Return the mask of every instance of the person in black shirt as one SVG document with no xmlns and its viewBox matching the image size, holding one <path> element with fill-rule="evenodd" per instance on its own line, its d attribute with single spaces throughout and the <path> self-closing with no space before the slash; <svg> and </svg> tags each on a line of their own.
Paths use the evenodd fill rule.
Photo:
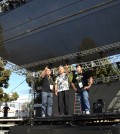
<svg viewBox="0 0 120 134">
<path fill-rule="evenodd" d="M 52 116 L 52 112 L 53 98 L 53 92 L 52 94 L 53 86 L 53 80 L 51 76 L 51 71 L 47 66 L 42 73 L 42 117 L 48 116 Z M 46 109 L 47 107 L 47 111 Z"/>
<path fill-rule="evenodd" d="M 3 108 L 4 115 L 3 115 L 6 119 L 8 116 L 8 112 L 10 109 L 7 104 L 6 102 L 5 107 L 3 107 Z"/>
<path fill-rule="evenodd" d="M 89 89 L 93 83 L 93 79 L 90 75 L 90 72 L 83 72 L 82 68 L 82 64 L 81 66 L 80 64 L 76 66 L 76 69 L 77 73 L 78 74 L 74 75 L 72 82 L 72 86 L 74 90 L 75 90 L 77 94 L 80 98 L 81 108 L 82 113 L 89 114 L 90 114 L 90 110 L 89 95 Z"/>
</svg>

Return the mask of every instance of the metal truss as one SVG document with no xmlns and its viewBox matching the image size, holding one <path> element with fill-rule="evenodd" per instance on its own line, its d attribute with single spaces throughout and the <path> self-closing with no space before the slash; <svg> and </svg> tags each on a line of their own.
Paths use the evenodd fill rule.
<svg viewBox="0 0 120 134">
<path fill-rule="evenodd" d="M 120 80 L 120 75 L 114 75 L 116 76 L 111 76 L 100 78 L 98 78 L 94 79 L 94 84 L 96 84 L 100 82 L 111 82 Z"/>
<path fill-rule="evenodd" d="M 23 76 L 27 74 L 29 72 L 25 69 L 24 69 L 17 65 L 10 62 L 7 62 L 6 67 L 8 69 L 12 72 L 17 73 L 15 74 L 23 75 Z"/>
<path fill-rule="evenodd" d="M 58 62 L 64 60 L 74 59 L 75 58 L 79 56 L 81 57 L 86 56 L 88 55 L 97 53 L 106 51 L 110 50 L 119 49 L 120 47 L 120 42 L 116 42 L 118 43 L 114 43 L 112 44 L 106 45 L 99 47 L 83 51 L 70 54 L 62 56 L 49 59 L 36 62 L 28 64 L 23 65 L 20 67 L 24 68 L 28 68 L 33 67 L 40 65 L 48 65 L 49 63 L 53 63 Z"/>
<path fill-rule="evenodd" d="M 103 66 L 115 63 L 117 60 L 118 59 L 119 61 L 120 57 L 120 54 L 112 56 L 111 56 L 99 59 L 87 62 L 82 62 L 81 65 L 82 63 L 82 68 L 85 69 L 89 69 L 90 68 Z"/>
<path fill-rule="evenodd" d="M 10 62 L 8 62 L 6 66 L 8 69 L 15 73 L 16 73 L 20 75 L 26 75 L 28 73 L 27 70 L 21 68 L 21 67 Z M 108 59 L 105 58 L 101 59 L 100 59 L 97 61 L 98 60 L 92 61 L 92 64 L 90 60 L 90 62 L 81 63 L 84 65 L 84 69 L 87 69 L 93 67 L 92 65 L 94 61 L 95 62 L 97 63 L 93 65 L 97 66 L 101 66 L 106 65 L 105 63 L 109 64 L 111 63 L 107 61 L 106 63 L 106 60 Z M 116 81 L 120 80 L 120 75 L 114 75 L 116 76 L 111 76 L 100 78 L 95 78 L 94 80 L 94 84 L 96 84 L 102 82 L 112 82 L 118 80 Z M 116 55 L 114 58 L 117 57 Z M 112 55 L 111 57 L 113 57 Z"/>
<path fill-rule="evenodd" d="M 81 64 L 82 64 L 83 69 L 87 69 L 95 67 L 106 66 L 104 65 L 112 64 L 117 61 L 118 58 L 119 60 L 120 54 L 117 55 L 111 56 L 100 59 L 95 60 L 86 62 L 82 62 Z M 7 68 L 13 72 L 18 74 L 21 75 L 26 75 L 28 72 L 28 70 L 24 69 L 20 66 L 17 65 L 10 62 L 7 62 L 6 67 Z M 111 64 L 111 60 L 113 60 L 112 62 Z M 54 68 L 53 69 L 54 71 Z"/>
<path fill-rule="evenodd" d="M 38 65 L 42 65 L 55 62 L 65 59 L 70 59 L 74 58 L 78 56 L 85 56 L 91 54 L 97 53 L 102 51 L 103 52 L 107 50 L 117 49 L 120 48 L 120 42 L 116 43 L 115 43 L 107 45 L 100 47 L 95 48 L 83 51 L 71 54 L 63 56 L 50 59 L 37 62 L 31 64 L 27 64 L 22 66 L 19 66 L 10 62 L 7 62 L 6 67 L 13 72 L 14 72 L 20 75 L 26 75 L 28 72 L 28 70 L 26 70 L 27 68 L 34 67 Z M 116 58 L 117 60 L 120 56 L 120 54 L 112 56 L 111 56 L 95 60 L 86 62 L 83 62 L 81 63 L 83 67 L 83 69 L 87 69 L 95 67 L 103 66 L 114 63 L 115 61 L 116 63 Z M 112 62 L 110 61 L 113 60 Z"/>
</svg>

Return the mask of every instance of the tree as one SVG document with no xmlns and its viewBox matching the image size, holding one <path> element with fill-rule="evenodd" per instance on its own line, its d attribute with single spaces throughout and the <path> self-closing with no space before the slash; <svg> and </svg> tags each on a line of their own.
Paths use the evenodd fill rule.
<svg viewBox="0 0 120 134">
<path fill-rule="evenodd" d="M 110 79 L 107 79 L 107 81 L 104 79 L 105 77 L 112 76 L 120 75 L 120 71 L 114 64 L 110 64 L 108 65 L 97 67 L 92 69 L 92 74 L 94 79 L 97 78 L 102 78 L 102 80 L 103 78 L 102 83 L 107 83 L 112 81 Z"/>
<path fill-rule="evenodd" d="M 9 94 L 9 99 L 10 101 L 14 101 L 18 99 L 19 95 L 18 96 L 17 92 L 13 92 L 10 96 Z"/>
<path fill-rule="evenodd" d="M 3 92 L 4 93 L 2 88 L 0 88 L 0 101 L 2 101 L 3 96 Z"/>
<path fill-rule="evenodd" d="M 2 102 L 8 102 L 9 100 L 9 95 L 6 93 L 4 93 L 2 98 Z"/>
<path fill-rule="evenodd" d="M 6 102 L 10 101 L 17 100 L 17 98 L 20 96 L 15 92 L 11 95 L 13 96 L 8 95 L 10 94 L 4 93 L 3 88 L 6 88 L 7 89 L 9 85 L 8 83 L 10 75 L 11 75 L 11 71 L 7 69 L 5 69 L 6 61 L 4 61 L 1 57 L 0 60 L 0 101 L 2 102 Z"/>
</svg>

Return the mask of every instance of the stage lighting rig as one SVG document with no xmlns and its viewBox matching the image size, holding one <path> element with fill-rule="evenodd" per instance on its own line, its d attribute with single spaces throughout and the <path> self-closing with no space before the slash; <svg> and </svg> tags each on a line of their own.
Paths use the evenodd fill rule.
<svg viewBox="0 0 120 134">
<path fill-rule="evenodd" d="M 20 75 L 21 75 L 25 76 L 28 72 L 26 69 L 22 68 L 19 66 L 10 62 L 7 62 L 6 67 L 7 68 L 11 71 Z"/>
<path fill-rule="evenodd" d="M 116 76 L 111 76 L 100 78 L 95 78 L 94 80 L 94 84 L 100 83 L 101 82 L 105 82 L 110 81 L 108 82 L 112 81 L 111 82 L 115 81 L 120 80 L 120 75 L 114 75 Z"/>
<path fill-rule="evenodd" d="M 118 43 L 114 43 L 112 44 L 106 45 L 99 47 L 98 47 L 91 49 L 83 51 L 70 54 L 62 56 L 49 59 L 36 62 L 23 65 L 21 67 L 25 68 L 29 68 L 28 69 L 32 67 L 34 67 L 40 65 L 48 65 L 49 63 L 53 63 L 65 60 L 75 59 L 74 58 L 78 57 L 78 55 L 81 57 L 97 53 L 102 52 L 100 51 L 104 52 L 112 49 L 116 50 L 116 49 L 120 48 L 120 42 L 116 42 Z"/>
</svg>

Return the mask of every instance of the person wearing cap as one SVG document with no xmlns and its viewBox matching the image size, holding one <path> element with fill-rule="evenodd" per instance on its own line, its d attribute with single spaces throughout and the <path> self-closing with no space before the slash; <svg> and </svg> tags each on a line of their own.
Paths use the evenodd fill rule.
<svg viewBox="0 0 120 134">
<path fill-rule="evenodd" d="M 69 90 L 68 75 L 68 67 L 66 64 L 66 72 L 65 74 L 65 70 L 63 66 L 61 66 L 63 65 L 59 66 L 59 74 L 56 79 L 55 84 L 55 93 L 58 97 L 58 110 L 60 115 L 68 115 L 69 113 L 69 106 L 68 108 L 69 103 L 68 105 L 69 99 Z"/>
<path fill-rule="evenodd" d="M 86 114 L 90 114 L 90 109 L 89 94 L 89 90 L 93 83 L 93 78 L 91 76 L 89 71 L 85 72 L 83 71 L 82 66 L 83 65 L 79 64 L 77 66 L 76 64 L 76 69 L 77 73 L 74 77 L 72 81 L 72 84 L 71 84 L 73 88 L 76 92 L 79 97 L 80 102 L 81 106 L 81 111 L 84 115 L 84 113 Z"/>
<path fill-rule="evenodd" d="M 53 92 L 52 94 L 53 86 L 53 80 L 51 76 L 51 70 L 47 67 L 46 66 L 41 75 L 42 77 L 42 117 L 50 116 L 48 117 L 52 116 L 52 112 L 53 100 Z M 46 109 L 47 107 L 47 111 Z"/>
</svg>

